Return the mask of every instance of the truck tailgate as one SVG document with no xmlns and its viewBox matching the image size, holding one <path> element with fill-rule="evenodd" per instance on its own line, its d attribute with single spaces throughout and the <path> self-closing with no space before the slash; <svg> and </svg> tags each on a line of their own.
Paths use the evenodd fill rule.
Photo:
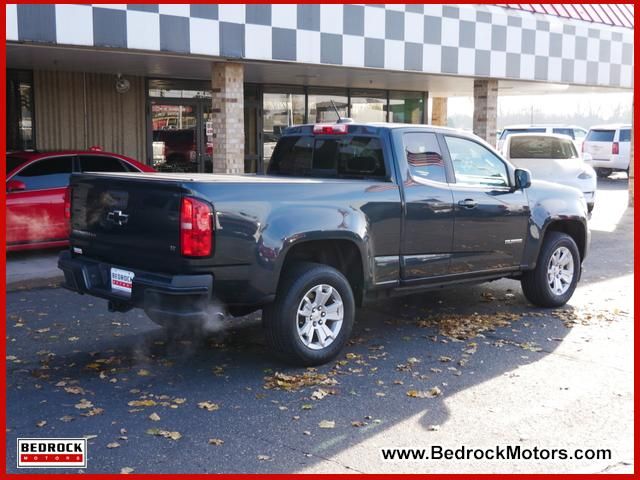
<svg viewBox="0 0 640 480">
<path fill-rule="evenodd" d="M 127 175 L 83 174 L 71 176 L 71 227 L 70 240 L 75 252 L 118 265 L 145 268 L 154 267 L 159 270 L 170 271 L 180 263 L 180 238 L 179 225 L 180 203 L 183 192 L 182 181 L 165 179 L 157 180 L 143 174 Z"/>
</svg>

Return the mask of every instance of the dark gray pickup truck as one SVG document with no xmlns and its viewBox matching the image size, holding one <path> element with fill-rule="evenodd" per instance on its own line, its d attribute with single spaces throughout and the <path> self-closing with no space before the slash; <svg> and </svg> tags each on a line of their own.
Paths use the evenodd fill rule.
<svg viewBox="0 0 640 480">
<path fill-rule="evenodd" d="M 477 137 L 455 130 L 424 126 L 344 123 L 290 127 L 279 141 L 265 175 L 166 174 L 73 174 L 70 189 L 71 234 L 69 250 L 60 255 L 59 266 L 64 272 L 67 289 L 107 299 L 111 310 L 122 311 L 139 306 L 157 323 L 171 329 L 203 324 L 218 301 L 235 317 L 261 308 L 267 341 L 280 356 L 293 363 L 311 365 L 329 361 L 339 353 L 350 335 L 356 307 L 372 299 L 506 277 L 520 279 L 525 296 L 535 305 L 552 308 L 567 303 L 575 290 L 589 243 L 586 201 L 577 189 L 531 179 L 528 171 L 515 168 Z"/>
</svg>

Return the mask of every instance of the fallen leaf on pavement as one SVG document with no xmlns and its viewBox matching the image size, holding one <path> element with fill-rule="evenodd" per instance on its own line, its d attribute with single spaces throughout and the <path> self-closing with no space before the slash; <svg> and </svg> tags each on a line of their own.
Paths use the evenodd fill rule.
<svg viewBox="0 0 640 480">
<path fill-rule="evenodd" d="M 103 413 L 105 409 L 94 407 L 81 414 L 81 416 L 89 417 L 99 415 Z"/>
<path fill-rule="evenodd" d="M 151 374 L 151 372 L 145 369 L 140 369 L 137 373 L 138 376 L 150 376 Z"/>
<path fill-rule="evenodd" d="M 47 423 L 47 421 L 45 420 L 41 420 L 36 423 L 36 426 L 40 428 L 44 427 Z"/>
<path fill-rule="evenodd" d="M 318 426 L 321 428 L 326 429 L 330 429 L 335 428 L 335 421 L 323 420 L 319 422 Z"/>
<path fill-rule="evenodd" d="M 80 402 L 75 405 L 75 408 L 78 409 L 88 409 L 93 407 L 93 403 L 86 399 L 81 399 Z"/>
<path fill-rule="evenodd" d="M 78 386 L 68 386 L 63 389 L 68 393 L 82 395 L 86 394 L 85 393 L 84 389 L 82 387 Z"/>
<path fill-rule="evenodd" d="M 320 400 L 329 395 L 329 392 L 327 390 L 319 389 L 318 389 L 311 394 L 311 398 L 315 400 Z"/>
<path fill-rule="evenodd" d="M 129 474 L 135 471 L 134 470 L 134 469 L 130 467 L 122 467 L 120 471 L 121 474 Z"/>
<path fill-rule="evenodd" d="M 160 421 L 160 416 L 156 413 L 154 412 L 150 414 L 148 418 L 153 421 Z"/>
<path fill-rule="evenodd" d="M 267 461 L 271 459 L 271 457 L 267 455 L 258 455 L 257 458 L 258 460 L 263 461 Z"/>
<path fill-rule="evenodd" d="M 107 448 L 111 449 L 120 447 L 120 444 L 117 442 L 112 442 L 108 444 L 107 443 Z"/>
<path fill-rule="evenodd" d="M 155 400 L 150 399 L 146 399 L 144 400 L 137 400 L 129 401 L 128 404 L 129 406 L 138 407 L 142 407 L 155 406 L 156 404 Z"/>
<path fill-rule="evenodd" d="M 220 439 L 216 438 L 211 438 L 208 440 L 208 444 L 211 445 L 220 446 L 224 444 L 224 441 Z"/>
<path fill-rule="evenodd" d="M 433 398 L 438 396 L 442 394 L 441 390 L 437 387 L 434 387 L 427 391 L 410 390 L 406 392 L 406 395 L 413 398 Z"/>
<path fill-rule="evenodd" d="M 159 429 L 147 429 L 146 433 L 151 435 L 165 437 L 163 438 L 168 438 L 174 440 L 174 441 L 180 439 L 182 436 L 179 432 L 175 431 L 170 431 Z"/>
<path fill-rule="evenodd" d="M 199 408 L 204 409 L 208 411 L 215 411 L 220 409 L 219 405 L 215 403 L 207 401 L 203 401 L 205 402 L 199 402 L 198 405 Z"/>
</svg>

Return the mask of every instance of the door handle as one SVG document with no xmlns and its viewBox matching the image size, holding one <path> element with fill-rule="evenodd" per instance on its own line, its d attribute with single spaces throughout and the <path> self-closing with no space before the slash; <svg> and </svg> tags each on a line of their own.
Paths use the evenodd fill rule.
<svg viewBox="0 0 640 480">
<path fill-rule="evenodd" d="M 464 208 L 471 209 L 476 207 L 477 206 L 477 202 L 475 200 L 471 199 L 466 199 L 458 202 L 458 205 Z"/>
</svg>

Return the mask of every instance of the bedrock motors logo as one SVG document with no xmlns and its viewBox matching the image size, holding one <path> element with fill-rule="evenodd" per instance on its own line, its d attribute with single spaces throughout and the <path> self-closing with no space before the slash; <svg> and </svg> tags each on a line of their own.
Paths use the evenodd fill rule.
<svg viewBox="0 0 640 480">
<path fill-rule="evenodd" d="M 83 438 L 79 439 L 75 438 L 19 438 L 17 441 L 17 449 L 18 457 L 17 468 L 86 468 L 87 464 L 87 440 Z"/>
</svg>

